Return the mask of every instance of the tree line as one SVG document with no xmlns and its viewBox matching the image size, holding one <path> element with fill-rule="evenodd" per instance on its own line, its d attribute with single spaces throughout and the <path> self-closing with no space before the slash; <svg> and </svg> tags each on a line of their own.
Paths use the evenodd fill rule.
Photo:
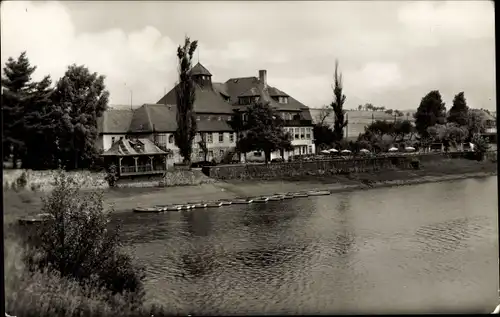
<svg viewBox="0 0 500 317">
<path fill-rule="evenodd" d="M 417 110 L 413 115 L 414 123 L 409 120 L 396 121 L 388 120 L 377 120 L 365 127 L 365 132 L 359 135 L 357 141 L 346 142 L 339 138 L 339 134 L 335 132 L 335 128 L 331 128 L 325 124 L 325 119 L 332 111 L 327 108 L 323 109 L 320 115 L 320 119 L 315 125 L 314 130 L 316 146 L 319 150 L 336 146 L 351 148 L 365 148 L 370 150 L 381 151 L 387 150 L 392 145 L 400 143 L 411 145 L 426 147 L 433 142 L 442 143 L 447 150 L 450 146 L 458 146 L 465 142 L 471 142 L 481 147 L 485 147 L 485 140 L 480 137 L 485 130 L 484 122 L 480 114 L 469 109 L 463 91 L 454 96 L 452 108 L 447 112 L 439 90 L 433 90 L 423 97 Z M 403 112 L 388 110 L 382 107 L 377 108 L 368 103 L 366 107 L 360 106 L 359 110 L 385 111 L 386 113 L 398 116 L 403 116 Z"/>
<path fill-rule="evenodd" d="M 53 85 L 50 76 L 45 76 L 40 82 L 32 79 L 37 67 L 31 65 L 26 52 L 22 52 L 17 59 L 10 57 L 3 68 L 4 72 L 1 79 L 2 93 L 3 134 L 2 141 L 4 161 L 11 158 L 15 169 L 20 159 L 23 168 L 36 169 L 51 169 L 61 167 L 68 169 L 87 168 L 95 163 L 99 154 L 95 146 L 98 135 L 97 126 L 97 120 L 107 108 L 108 104 L 109 94 L 105 87 L 104 81 L 105 77 L 96 73 L 91 73 L 88 68 L 82 65 L 78 66 L 74 64 L 69 66 L 63 76 Z"/>
</svg>

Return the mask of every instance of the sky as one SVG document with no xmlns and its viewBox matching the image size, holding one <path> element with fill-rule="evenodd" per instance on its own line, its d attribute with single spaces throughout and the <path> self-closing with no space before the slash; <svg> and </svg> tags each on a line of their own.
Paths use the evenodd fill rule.
<svg viewBox="0 0 500 317">
<path fill-rule="evenodd" d="M 440 90 L 448 110 L 455 94 L 464 91 L 469 107 L 496 110 L 494 19 L 493 1 L 471 1 L 309 1 L 249 2 L 213 1 L 88 1 L 43 2 L 3 1 L 1 5 L 1 56 L 2 68 L 9 57 L 16 57 L 25 50 L 31 62 L 36 67 L 35 80 L 50 74 L 54 81 L 62 77 L 69 64 L 86 65 L 90 70 L 106 76 L 105 82 L 110 94 L 110 105 L 126 106 L 157 102 L 165 92 L 170 90 L 178 79 L 176 50 L 186 35 L 200 43 L 195 57 L 213 74 L 212 82 L 225 82 L 228 78 L 258 76 L 259 69 L 266 69 L 269 84 L 284 91 L 311 108 L 319 108 L 333 101 L 332 84 L 336 58 L 342 73 L 347 110 L 366 103 L 401 110 L 417 108 L 422 97 L 432 90 Z"/>
</svg>

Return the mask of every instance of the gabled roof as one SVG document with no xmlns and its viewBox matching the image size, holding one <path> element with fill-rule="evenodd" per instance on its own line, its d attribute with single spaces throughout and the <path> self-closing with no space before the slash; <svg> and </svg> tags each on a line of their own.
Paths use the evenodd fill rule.
<svg viewBox="0 0 500 317">
<path fill-rule="evenodd" d="M 255 96 L 266 96 L 262 99 L 270 101 L 272 107 L 274 107 L 278 110 L 285 111 L 308 111 L 308 107 L 282 91 L 269 85 L 263 88 L 262 84 L 257 77 L 245 77 L 241 78 L 232 78 L 225 82 L 225 86 L 230 97 L 230 100 L 233 105 L 238 105 L 238 97 Z M 271 97 L 277 97 L 282 96 L 288 97 L 288 104 L 281 104 L 274 101 Z M 310 114 L 305 116 L 310 118 Z M 305 118 L 307 120 L 311 119 Z"/>
<path fill-rule="evenodd" d="M 176 121 L 177 110 L 176 106 L 172 105 L 152 104 L 145 104 L 134 112 L 134 117 L 130 125 L 128 132 L 133 133 L 149 133 L 156 132 L 160 133 L 176 131 L 177 127 L 177 119 Z M 227 131 L 233 131 L 226 121 L 222 120 L 201 120 L 196 122 L 198 131 L 206 132 Z"/>
<path fill-rule="evenodd" d="M 198 62 L 189 72 L 191 76 L 199 75 L 212 76 L 212 74 L 202 65 Z"/>
<path fill-rule="evenodd" d="M 224 95 L 225 96 L 230 97 L 230 96 L 227 91 L 227 87 L 226 87 L 225 83 L 212 83 L 214 90 Z"/>
<path fill-rule="evenodd" d="M 194 109 L 196 113 L 213 113 L 228 114 L 232 113 L 232 106 L 221 97 L 218 92 L 213 89 L 208 88 L 204 88 L 200 86 L 195 83 L 195 98 Z M 156 103 L 158 104 L 170 104 L 177 105 L 176 94 L 175 90 L 177 85 Z"/>
<path fill-rule="evenodd" d="M 97 119 L 98 131 L 100 133 L 125 133 L 128 129 L 130 125 L 132 118 L 133 114 L 133 110 L 129 109 L 109 109 L 104 112 L 102 116 Z"/>
<path fill-rule="evenodd" d="M 148 139 L 138 139 L 134 140 L 130 139 L 121 139 L 113 144 L 110 149 L 102 154 L 104 156 L 117 156 L 140 155 L 147 155 L 164 154 L 168 154 L 156 146 L 153 142 Z"/>
</svg>

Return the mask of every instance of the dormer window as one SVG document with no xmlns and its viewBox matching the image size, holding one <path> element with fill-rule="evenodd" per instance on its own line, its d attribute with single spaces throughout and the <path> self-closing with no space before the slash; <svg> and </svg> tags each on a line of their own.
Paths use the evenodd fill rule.
<svg viewBox="0 0 500 317">
<path fill-rule="evenodd" d="M 278 99 L 278 102 L 281 104 L 288 104 L 288 97 L 284 97 L 280 96 Z"/>
</svg>

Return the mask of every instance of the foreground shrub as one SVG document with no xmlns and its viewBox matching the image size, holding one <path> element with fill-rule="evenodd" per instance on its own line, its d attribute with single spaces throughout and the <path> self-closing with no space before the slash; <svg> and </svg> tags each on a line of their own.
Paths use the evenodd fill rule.
<svg viewBox="0 0 500 317">
<path fill-rule="evenodd" d="M 118 235 L 119 227 L 110 227 L 110 212 L 105 212 L 103 206 L 103 198 L 101 192 L 82 193 L 78 184 L 74 179 L 61 172 L 56 177 L 54 189 L 49 197 L 43 199 L 42 213 L 50 214 L 52 220 L 38 227 L 29 242 L 36 252 L 30 253 L 27 259 L 32 272 L 47 270 L 57 272 L 61 278 L 73 279 L 88 290 L 105 289 L 113 295 L 120 294 L 129 294 L 129 302 L 138 304 L 142 303 L 144 294 L 143 287 L 144 274 L 142 268 L 134 267 L 131 257 L 122 251 Z"/>
<path fill-rule="evenodd" d="M 36 252 L 32 249 L 26 249 L 26 245 L 15 239 L 10 238 L 4 241 L 5 249 L 4 255 L 5 273 L 4 281 L 5 293 L 5 310 L 8 314 L 19 317 L 51 317 L 55 316 L 64 317 L 86 316 L 90 317 L 105 316 L 118 316 L 131 317 L 140 316 L 149 317 L 153 315 L 158 317 L 170 315 L 162 307 L 150 306 L 137 306 L 129 302 L 127 297 L 119 294 L 112 296 L 108 290 L 83 286 L 73 279 L 61 276 L 57 272 L 46 269 L 39 271 L 30 271 L 23 260 L 27 257 L 29 253 Z"/>
<path fill-rule="evenodd" d="M 106 174 L 105 179 L 110 187 L 115 187 L 118 180 L 119 179 L 117 171 L 116 165 L 112 164 L 109 168 Z"/>
</svg>

